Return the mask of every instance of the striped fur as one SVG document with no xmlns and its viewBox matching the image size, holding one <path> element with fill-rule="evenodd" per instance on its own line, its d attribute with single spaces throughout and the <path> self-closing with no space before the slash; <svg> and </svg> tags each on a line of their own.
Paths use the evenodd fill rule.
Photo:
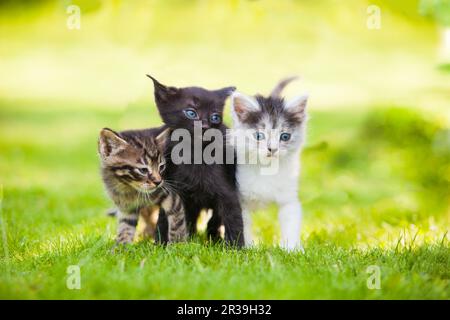
<svg viewBox="0 0 450 320">
<path fill-rule="evenodd" d="M 116 215 L 118 220 L 117 243 L 122 244 L 132 243 L 135 237 L 138 223 L 140 227 L 143 238 L 151 238 L 163 242 L 175 242 L 184 241 L 187 235 L 184 206 L 178 194 L 163 180 L 162 175 L 165 168 L 165 160 L 163 156 L 163 151 L 169 131 L 163 131 L 156 129 L 151 129 L 128 131 L 117 133 L 109 129 L 103 129 L 100 134 L 99 145 L 99 152 L 101 160 L 101 173 L 106 190 L 118 209 Z M 167 235 L 167 239 L 159 239 L 156 227 L 160 207 L 166 213 L 168 221 L 168 232 L 161 232 Z"/>
</svg>

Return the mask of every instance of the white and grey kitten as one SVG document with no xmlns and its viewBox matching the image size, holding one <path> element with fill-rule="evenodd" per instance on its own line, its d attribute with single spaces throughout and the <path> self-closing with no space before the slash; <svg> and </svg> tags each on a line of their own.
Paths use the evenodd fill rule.
<svg viewBox="0 0 450 320">
<path fill-rule="evenodd" d="M 251 230 L 251 212 L 274 201 L 279 207 L 279 221 L 281 228 L 281 246 L 289 250 L 301 249 L 300 236 L 302 210 L 298 195 L 298 181 L 300 170 L 299 154 L 305 137 L 305 127 L 307 118 L 305 110 L 308 99 L 308 95 L 301 95 L 287 102 L 279 96 L 282 90 L 294 77 L 282 81 L 276 86 L 269 97 L 264 97 L 260 95 L 248 96 L 236 91 L 232 96 L 233 135 L 245 135 L 245 137 L 234 137 L 233 142 L 238 144 L 245 140 L 246 146 L 235 145 L 239 158 L 246 158 L 257 157 L 260 161 L 253 164 L 237 164 L 237 179 L 240 191 L 243 209 L 244 235 L 247 247 L 253 244 Z M 269 163 L 277 163 L 276 170 L 265 175 L 261 169 Z"/>
</svg>

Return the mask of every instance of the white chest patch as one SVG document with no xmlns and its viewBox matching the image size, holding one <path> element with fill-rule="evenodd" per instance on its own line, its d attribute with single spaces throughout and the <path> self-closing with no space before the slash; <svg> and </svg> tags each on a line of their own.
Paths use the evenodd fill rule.
<svg viewBox="0 0 450 320">
<path fill-rule="evenodd" d="M 297 155 L 290 158 L 280 160 L 279 167 L 274 174 L 265 175 L 261 173 L 261 168 L 257 165 L 239 165 L 237 171 L 237 178 L 244 206 L 254 209 L 262 207 L 272 202 L 282 204 L 298 198 L 298 193 L 299 162 Z"/>
</svg>

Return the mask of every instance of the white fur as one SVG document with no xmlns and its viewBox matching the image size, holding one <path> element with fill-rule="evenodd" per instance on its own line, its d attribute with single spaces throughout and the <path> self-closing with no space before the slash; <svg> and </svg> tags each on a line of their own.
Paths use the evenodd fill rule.
<svg viewBox="0 0 450 320">
<path fill-rule="evenodd" d="M 237 179 L 241 195 L 243 210 L 244 232 L 245 241 L 247 246 L 254 245 L 251 229 L 252 225 L 251 212 L 257 209 L 266 207 L 270 203 L 277 203 L 279 210 L 278 214 L 281 230 L 281 238 L 280 245 L 287 250 L 301 250 L 300 235 L 302 212 L 301 206 L 298 196 L 298 182 L 300 171 L 299 159 L 301 146 L 304 140 L 304 123 L 292 133 L 291 143 L 285 145 L 272 137 L 270 130 L 284 131 L 283 127 L 272 128 L 268 118 L 264 130 L 257 130 L 266 133 L 267 139 L 262 142 L 250 141 L 249 149 L 245 150 L 236 147 L 237 152 L 244 152 L 248 155 L 254 153 L 262 157 L 267 156 L 267 147 L 273 147 L 274 142 L 278 144 L 279 151 L 276 158 L 268 158 L 269 161 L 279 161 L 278 170 L 269 175 L 261 174 L 261 164 L 237 164 Z M 250 129 L 241 123 L 235 111 L 234 104 L 235 99 L 247 99 L 250 108 L 254 108 L 255 100 L 240 93 L 233 93 L 232 101 L 233 129 L 243 130 Z M 285 108 L 305 108 L 307 96 L 300 96 L 286 103 Z"/>
<path fill-rule="evenodd" d="M 309 97 L 309 95 L 308 94 L 304 94 L 296 97 L 289 101 L 285 104 L 285 109 L 288 110 L 292 110 L 298 108 L 305 108 L 306 106 L 307 101 Z"/>
</svg>

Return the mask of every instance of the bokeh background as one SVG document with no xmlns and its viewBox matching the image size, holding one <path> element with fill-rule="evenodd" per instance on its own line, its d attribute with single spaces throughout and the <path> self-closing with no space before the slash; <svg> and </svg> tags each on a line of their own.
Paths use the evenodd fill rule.
<svg viewBox="0 0 450 320">
<path fill-rule="evenodd" d="M 0 1 L 0 207 L 2 234 L 0 257 L 0 298 L 9 298 L 327 298 L 383 298 L 414 297 L 449 298 L 449 262 L 450 182 L 450 1 L 332 0 L 128 1 L 28 1 Z M 296 260 L 270 247 L 254 253 L 231 254 L 195 247 L 169 249 L 170 254 L 142 243 L 129 255 L 110 256 L 105 253 L 113 242 L 115 223 L 103 213 L 111 204 L 104 194 L 98 172 L 96 148 L 98 131 L 105 126 L 119 130 L 160 125 L 153 99 L 153 86 L 145 74 L 150 73 L 164 83 L 177 86 L 197 85 L 213 89 L 235 84 L 241 92 L 267 94 L 278 80 L 289 75 L 300 75 L 302 79 L 286 88 L 287 97 L 306 92 L 310 93 L 308 138 L 303 155 L 299 195 L 304 207 L 303 239 L 307 253 Z M 270 246 L 280 238 L 275 206 L 257 213 L 254 232 L 260 242 Z M 85 267 L 84 292 L 65 289 L 66 265 L 79 263 Z M 370 263 L 383 266 L 386 291 L 366 290 L 364 269 Z M 152 259 L 153 264 L 142 271 L 142 259 Z M 143 273 L 150 278 L 144 285 L 140 280 Z"/>
</svg>

